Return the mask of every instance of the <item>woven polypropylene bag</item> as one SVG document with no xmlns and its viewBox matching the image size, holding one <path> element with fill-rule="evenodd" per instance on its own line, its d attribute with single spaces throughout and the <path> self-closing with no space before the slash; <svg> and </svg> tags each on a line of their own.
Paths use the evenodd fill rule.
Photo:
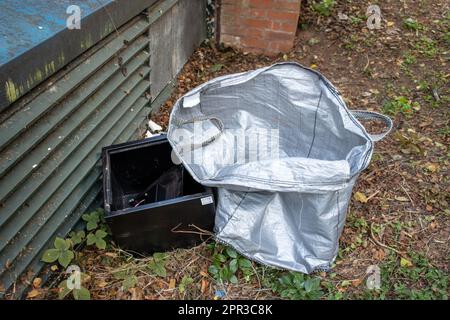
<svg viewBox="0 0 450 320">
<path fill-rule="evenodd" d="M 280 63 L 262 69 L 216 78 L 196 88 L 178 100 L 174 106 L 169 122 L 168 139 L 173 148 L 174 156 L 179 159 L 194 178 L 201 184 L 218 188 L 218 200 L 215 225 L 216 239 L 230 245 L 247 257 L 268 265 L 309 273 L 318 269 L 328 269 L 337 255 L 339 237 L 342 231 L 353 186 L 360 172 L 368 166 L 374 147 L 374 142 L 383 138 L 392 128 L 392 121 L 385 116 L 371 112 L 349 110 L 333 85 L 319 73 L 295 63 Z M 370 135 L 358 120 L 369 119 L 382 121 L 388 127 L 382 134 Z"/>
</svg>

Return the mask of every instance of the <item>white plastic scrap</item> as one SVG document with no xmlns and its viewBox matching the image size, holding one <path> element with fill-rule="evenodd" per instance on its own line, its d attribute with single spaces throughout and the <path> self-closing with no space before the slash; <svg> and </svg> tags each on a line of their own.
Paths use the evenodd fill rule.
<svg viewBox="0 0 450 320">
<path fill-rule="evenodd" d="M 164 129 L 161 126 L 151 120 L 149 120 L 148 125 L 149 128 L 152 133 L 154 133 L 162 131 Z"/>
</svg>

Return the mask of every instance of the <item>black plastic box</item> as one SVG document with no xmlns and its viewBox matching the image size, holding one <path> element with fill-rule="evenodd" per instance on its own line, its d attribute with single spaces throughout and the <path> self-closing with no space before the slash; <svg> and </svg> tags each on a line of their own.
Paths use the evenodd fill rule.
<svg viewBox="0 0 450 320">
<path fill-rule="evenodd" d="M 171 160 L 171 153 L 172 149 L 165 135 L 143 140 L 105 147 L 102 152 L 103 164 L 103 175 L 105 218 L 112 231 L 113 237 L 118 245 L 123 249 L 143 254 L 166 251 L 176 248 L 187 248 L 198 244 L 208 238 L 199 229 L 212 232 L 214 224 L 215 212 L 214 198 L 212 190 L 197 183 L 181 165 L 177 167 Z M 154 187 L 155 181 L 162 182 Z M 166 179 L 161 180 L 161 175 L 165 175 Z M 171 184 L 167 189 L 165 183 Z"/>
</svg>

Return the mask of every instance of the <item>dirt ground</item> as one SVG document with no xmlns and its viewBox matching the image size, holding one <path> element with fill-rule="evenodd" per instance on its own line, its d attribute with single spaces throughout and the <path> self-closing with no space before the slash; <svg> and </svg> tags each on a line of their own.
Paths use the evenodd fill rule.
<svg viewBox="0 0 450 320">
<path fill-rule="evenodd" d="M 340 240 L 340 250 L 332 272 L 303 276 L 262 266 L 255 263 L 242 263 L 235 273 L 236 279 L 214 270 L 213 265 L 220 269 L 235 259 L 235 253 L 211 242 L 189 250 L 177 250 L 161 258 L 152 257 L 136 259 L 111 245 L 102 251 L 86 246 L 76 257 L 88 279 L 85 284 L 93 299 L 256 299 L 279 298 L 302 299 L 314 298 L 327 299 L 448 299 L 449 237 L 450 233 L 449 186 L 449 70 L 448 66 L 450 35 L 449 30 L 450 14 L 448 1 L 391 1 L 380 3 L 382 16 L 381 29 L 369 30 L 366 26 L 367 1 L 340 1 L 332 7 L 329 16 L 304 3 L 295 45 L 290 52 L 274 57 L 260 56 L 227 48 L 216 49 L 212 43 L 204 45 L 196 51 L 180 73 L 175 91 L 171 98 L 152 119 L 165 127 L 172 106 L 179 97 L 196 86 L 217 76 L 254 69 L 280 61 L 295 61 L 320 71 L 340 90 L 350 109 L 363 109 L 377 111 L 390 115 L 395 120 L 395 128 L 389 136 L 377 144 L 371 164 L 361 175 L 349 207 L 346 226 Z M 376 290 L 368 290 L 366 283 L 368 266 L 378 266 L 381 271 L 381 287 Z M 41 288 L 39 294 L 29 298 L 55 297 L 58 289 Z M 315 284 L 307 289 L 303 282 L 308 280 Z M 300 278 L 300 285 L 294 280 Z"/>
</svg>

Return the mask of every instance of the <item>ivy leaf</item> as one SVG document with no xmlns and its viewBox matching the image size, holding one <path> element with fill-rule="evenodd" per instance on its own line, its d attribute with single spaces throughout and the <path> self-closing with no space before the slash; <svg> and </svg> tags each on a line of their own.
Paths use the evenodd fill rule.
<svg viewBox="0 0 450 320">
<path fill-rule="evenodd" d="M 291 286 L 293 284 L 292 281 L 291 277 L 288 276 L 290 275 L 285 275 L 280 278 L 279 279 L 280 284 L 281 284 L 285 286 Z"/>
<path fill-rule="evenodd" d="M 96 242 L 95 242 L 98 249 L 104 250 L 106 247 L 106 242 L 103 238 L 107 236 L 107 232 L 106 232 L 103 230 L 97 230 L 95 234 L 96 240 Z"/>
<path fill-rule="evenodd" d="M 225 256 L 226 255 L 221 254 L 215 254 L 214 256 L 214 260 L 220 263 L 222 263 L 228 260 L 227 259 Z"/>
<path fill-rule="evenodd" d="M 69 234 L 70 238 L 70 239 L 74 245 L 80 244 L 83 240 L 85 237 L 85 232 L 83 231 L 79 231 L 77 232 L 73 231 Z"/>
<path fill-rule="evenodd" d="M 236 284 L 238 283 L 238 279 L 237 279 L 236 275 L 232 275 L 229 280 L 232 284 Z"/>
<path fill-rule="evenodd" d="M 208 268 L 208 271 L 213 275 L 217 275 L 219 273 L 219 269 L 214 265 L 210 265 Z"/>
<path fill-rule="evenodd" d="M 87 245 L 91 245 L 95 244 L 97 248 L 102 250 L 106 248 L 106 242 L 103 238 L 107 236 L 107 234 L 105 231 L 101 230 L 98 230 L 94 233 L 89 233 L 87 237 Z"/>
<path fill-rule="evenodd" d="M 65 250 L 69 249 L 71 243 L 59 237 L 56 237 L 54 243 L 54 247 L 57 249 L 61 250 Z"/>
<path fill-rule="evenodd" d="M 305 281 L 304 286 L 306 292 L 308 293 L 312 291 L 314 287 L 314 281 L 313 283 L 312 279 L 309 279 Z"/>
<path fill-rule="evenodd" d="M 59 288 L 58 297 L 60 300 L 65 298 L 72 290 L 67 287 L 67 280 L 65 280 L 61 282 L 58 287 Z"/>
<path fill-rule="evenodd" d="M 74 253 L 70 250 L 62 250 L 64 251 L 60 251 L 58 259 L 58 261 L 62 266 L 66 268 L 73 259 L 74 257 Z"/>
<path fill-rule="evenodd" d="M 219 275 L 221 279 L 229 279 L 230 275 L 230 272 L 228 266 L 225 265 L 221 270 L 220 268 Z"/>
<path fill-rule="evenodd" d="M 292 279 L 292 283 L 295 287 L 299 289 L 303 289 L 304 288 L 305 282 L 303 274 L 299 273 L 291 273 Z"/>
<path fill-rule="evenodd" d="M 106 232 L 103 230 L 97 230 L 95 234 L 97 238 L 103 238 L 107 236 L 107 232 Z"/>
<path fill-rule="evenodd" d="M 215 64 L 209 69 L 213 72 L 216 72 L 221 70 L 224 66 L 223 64 Z"/>
<path fill-rule="evenodd" d="M 153 258 L 148 264 L 149 269 L 157 275 L 161 277 L 166 277 L 167 273 L 165 267 L 165 260 L 167 259 L 167 255 L 164 253 L 153 253 Z"/>
<path fill-rule="evenodd" d="M 88 214 L 83 214 L 82 217 L 83 220 L 86 221 L 86 229 L 89 231 L 91 231 L 97 228 L 100 221 L 99 212 L 95 211 Z"/>
<path fill-rule="evenodd" d="M 184 293 L 187 287 L 195 281 L 191 278 L 191 277 L 184 275 L 179 286 L 179 291 L 181 294 Z"/>
<path fill-rule="evenodd" d="M 80 289 L 73 289 L 73 295 L 75 300 L 90 300 L 90 293 L 88 289 L 84 287 L 80 287 Z"/>
<path fill-rule="evenodd" d="M 41 260 L 44 262 L 49 263 L 55 262 L 59 258 L 60 252 L 58 249 L 49 249 L 45 251 Z"/>
<path fill-rule="evenodd" d="M 153 259 L 157 262 L 159 262 L 164 260 L 168 257 L 167 256 L 165 253 L 158 253 L 158 252 L 153 254 Z"/>
<path fill-rule="evenodd" d="M 98 208 L 95 210 L 97 213 L 99 218 L 102 223 L 106 223 L 106 221 L 104 215 L 104 210 L 102 208 Z"/>
<path fill-rule="evenodd" d="M 227 255 L 232 258 L 237 258 L 237 252 L 233 249 L 229 247 L 227 247 L 226 250 Z"/>
<path fill-rule="evenodd" d="M 87 221 L 86 227 L 88 231 L 91 231 L 97 228 L 98 226 L 98 224 L 96 222 L 90 221 L 88 223 Z"/>
<path fill-rule="evenodd" d="M 238 260 L 236 259 L 232 259 L 229 264 L 229 268 L 231 273 L 234 274 L 238 269 Z"/>
<path fill-rule="evenodd" d="M 148 266 L 152 272 L 161 277 L 165 278 L 167 275 L 167 274 L 164 263 L 160 261 L 157 261 L 153 260 L 149 262 Z"/>
<path fill-rule="evenodd" d="M 105 240 L 101 239 L 97 239 L 96 244 L 97 248 L 103 250 L 105 249 L 107 244 Z"/>
<path fill-rule="evenodd" d="M 125 270 L 120 270 L 122 271 L 117 271 L 113 273 L 113 276 L 118 279 L 122 279 L 123 281 L 127 275 L 127 271 Z"/>
<path fill-rule="evenodd" d="M 93 233 L 89 233 L 87 236 L 87 245 L 93 245 L 95 243 L 96 239 L 95 235 Z"/>
<path fill-rule="evenodd" d="M 134 287 L 137 283 L 137 277 L 134 275 L 129 275 L 125 277 L 122 283 L 122 285 L 125 291 L 128 291 L 129 289 Z"/>
<path fill-rule="evenodd" d="M 241 258 L 237 261 L 239 262 L 239 266 L 241 269 L 245 269 L 252 268 L 252 262 L 250 260 L 243 258 Z"/>
</svg>

